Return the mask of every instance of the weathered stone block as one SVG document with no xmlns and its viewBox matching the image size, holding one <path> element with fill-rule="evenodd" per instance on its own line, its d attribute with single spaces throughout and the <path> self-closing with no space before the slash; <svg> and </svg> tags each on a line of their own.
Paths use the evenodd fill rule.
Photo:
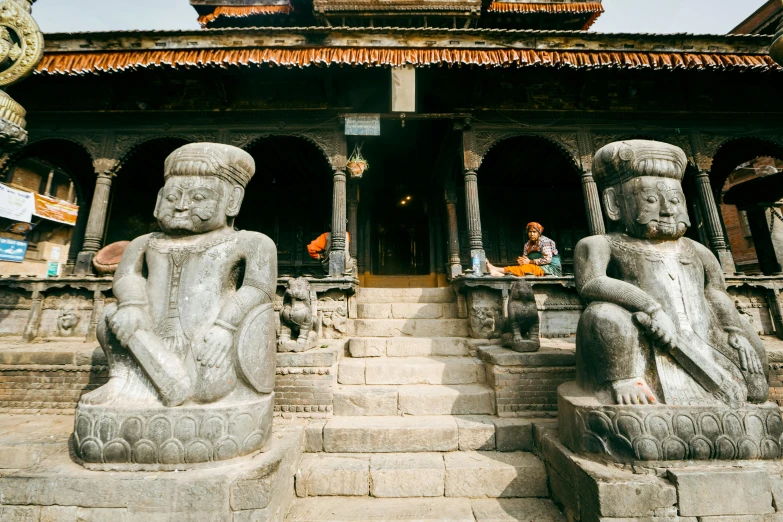
<svg viewBox="0 0 783 522">
<path fill-rule="evenodd" d="M 414 415 L 458 415 L 481 414 L 494 414 L 492 390 L 483 385 L 456 385 L 448 386 L 414 385 L 401 387 L 399 393 L 399 408 L 402 413 Z"/>
<path fill-rule="evenodd" d="M 393 416 L 398 414 L 398 393 L 396 388 L 391 388 L 367 386 L 340 386 L 334 394 L 334 414 L 338 416 L 361 416 L 365 415 L 384 416 Z"/>
<path fill-rule="evenodd" d="M 533 446 L 532 422 L 526 419 L 504 418 L 494 418 L 493 421 L 495 428 L 496 449 L 499 451 L 530 451 Z"/>
<path fill-rule="evenodd" d="M 421 522 L 475 522 L 470 502 L 466 499 L 427 498 L 383 499 L 361 498 L 310 498 L 296 500 L 288 516 L 289 519 L 299 522 L 366 522 L 370 520 L 401 520 Z"/>
<path fill-rule="evenodd" d="M 445 496 L 450 497 L 547 497 L 548 493 L 546 474 L 543 462 L 533 455 L 525 452 L 504 453 L 467 451 L 452 453 L 444 455 L 446 470 L 446 481 Z"/>
<path fill-rule="evenodd" d="M 749 515 L 759 515 L 773 513 L 771 485 L 767 473 L 761 470 L 743 469 L 670 469 L 668 475 L 677 488 L 679 513 L 684 516 Z"/>
<path fill-rule="evenodd" d="M 459 449 L 462 451 L 475 450 L 495 450 L 495 427 L 492 417 L 470 416 L 456 417 L 456 420 L 459 432 Z"/>
<path fill-rule="evenodd" d="M 305 452 L 312 453 L 323 452 L 323 428 L 327 420 L 315 419 L 309 422 L 305 427 Z"/>
<path fill-rule="evenodd" d="M 478 348 L 478 356 L 483 360 L 492 364 L 503 366 L 545 367 L 562 366 L 575 366 L 574 349 L 555 349 L 542 346 L 540 350 L 535 352 L 517 352 L 510 349 L 497 346 L 482 346 Z"/>
<path fill-rule="evenodd" d="M 386 356 L 391 357 L 437 356 L 465 356 L 469 353 L 467 340 L 459 337 L 421 338 L 405 337 L 389 338 L 386 344 Z"/>
<path fill-rule="evenodd" d="M 371 359 L 366 360 L 365 380 L 367 384 L 471 384 L 485 381 L 483 367 L 480 362 L 467 358 L 441 358 L 437 357 L 427 358 L 412 357 L 399 359 L 393 358 Z"/>
<path fill-rule="evenodd" d="M 344 359 L 339 363 L 338 376 L 338 383 L 343 384 L 365 384 L 365 359 Z"/>
<path fill-rule="evenodd" d="M 363 337 L 365 338 L 352 338 L 349 342 L 349 350 L 351 357 L 357 358 L 372 357 L 381 357 L 386 355 L 387 339 L 383 338 Z"/>
<path fill-rule="evenodd" d="M 458 432 L 456 422 L 452 417 L 427 416 L 415 417 L 336 417 L 329 420 L 324 428 L 324 451 L 336 453 L 450 451 L 458 449 Z"/>
<path fill-rule="evenodd" d="M 543 522 L 565 522 L 566 518 L 549 499 L 526 498 L 524 499 L 476 499 L 471 502 L 476 522 L 516 522 L 520 521 Z"/>
<path fill-rule="evenodd" d="M 313 496 L 366 496 L 369 492 L 369 474 L 370 456 L 354 455 L 307 454 L 303 457 L 296 475 L 296 492 L 298 497 Z"/>
<path fill-rule="evenodd" d="M 392 453 L 373 455 L 370 464 L 370 470 L 372 481 L 371 494 L 375 497 L 399 498 L 406 497 L 443 497 L 444 487 L 445 469 L 442 455 L 437 453 Z"/>
<path fill-rule="evenodd" d="M 349 331 L 352 336 L 359 337 L 395 337 L 404 336 L 427 337 L 468 337 L 468 329 L 466 321 L 459 319 L 356 319 L 350 323 Z"/>
</svg>

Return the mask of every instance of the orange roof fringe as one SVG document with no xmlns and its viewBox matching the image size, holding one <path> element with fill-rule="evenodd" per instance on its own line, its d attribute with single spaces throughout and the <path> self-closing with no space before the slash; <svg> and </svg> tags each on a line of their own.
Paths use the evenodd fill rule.
<svg viewBox="0 0 783 522">
<path fill-rule="evenodd" d="M 531 3 L 500 1 L 493 0 L 488 8 L 488 12 L 495 13 L 531 14 L 535 13 L 554 14 L 579 14 L 592 13 L 582 28 L 583 31 L 589 29 L 601 14 L 604 13 L 604 8 L 600 2 L 574 2 L 562 4 L 536 3 Z"/>
<path fill-rule="evenodd" d="M 454 66 L 510 67 L 539 66 L 565 68 L 599 68 L 689 70 L 778 70 L 782 69 L 767 55 L 751 55 L 707 53 L 608 52 L 586 51 L 548 51 L 517 49 L 476 50 L 466 49 L 337 48 L 336 48 L 285 49 L 263 48 L 241 49 L 175 50 L 46 53 L 36 70 L 37 74 L 77 75 L 106 72 L 110 73 L 157 67 L 190 68 L 242 66 L 268 64 L 291 67 L 342 65 L 363 66 L 399 66 L 407 64 L 422 66 Z"/>
<path fill-rule="evenodd" d="M 289 14 L 292 10 L 290 3 L 285 5 L 248 6 L 235 7 L 223 6 L 218 7 L 211 13 L 199 17 L 198 21 L 203 28 L 220 17 L 233 17 L 231 18 L 246 17 L 256 15 Z"/>
</svg>

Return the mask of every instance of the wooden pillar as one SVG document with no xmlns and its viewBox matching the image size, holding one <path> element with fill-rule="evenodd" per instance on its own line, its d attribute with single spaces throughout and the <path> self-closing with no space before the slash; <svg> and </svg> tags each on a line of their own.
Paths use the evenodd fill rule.
<svg viewBox="0 0 783 522">
<path fill-rule="evenodd" d="M 749 227 L 753 238 L 753 242 L 757 255 L 760 270 L 764 275 L 779 274 L 781 271 L 781 266 L 778 262 L 771 236 L 765 207 L 759 206 L 752 206 L 745 209 L 747 215 Z"/>
<path fill-rule="evenodd" d="M 345 253 L 346 243 L 345 239 L 346 225 L 346 174 L 344 170 L 335 168 L 333 176 L 333 201 L 332 216 L 331 245 L 329 265 L 329 276 L 336 278 L 343 277 L 345 270 Z"/>
<path fill-rule="evenodd" d="M 464 172 L 466 212 L 471 260 L 474 275 L 482 275 L 485 270 L 485 265 L 486 257 L 483 246 L 481 223 L 477 181 L 477 176 L 475 171 L 467 169 Z"/>
<path fill-rule="evenodd" d="M 711 248 L 721 264 L 724 273 L 729 274 L 734 274 L 736 269 L 732 254 L 729 250 L 727 241 L 724 235 L 720 217 L 711 185 L 709 177 L 709 172 L 705 170 L 700 170 L 695 178 L 695 183 L 696 187 L 703 211 L 704 222 Z"/>
<path fill-rule="evenodd" d="M 447 273 L 452 279 L 462 275 L 462 267 L 460 257 L 459 235 L 457 213 L 457 194 L 454 185 L 448 185 L 445 190 L 445 198 L 448 222 L 448 232 L 449 258 L 447 266 Z"/>
<path fill-rule="evenodd" d="M 587 170 L 582 173 L 581 179 L 585 202 L 588 226 L 590 235 L 601 235 L 605 234 L 605 228 L 599 192 L 591 171 Z"/>
<path fill-rule="evenodd" d="M 111 191 L 113 177 L 119 162 L 114 159 L 103 158 L 95 160 L 93 164 L 97 175 L 96 184 L 86 228 L 82 250 L 77 257 L 75 273 L 80 276 L 92 272 L 92 260 L 96 252 L 101 248 L 104 234 Z"/>
<path fill-rule="evenodd" d="M 348 210 L 348 231 L 350 236 L 349 251 L 351 257 L 355 260 L 357 259 L 358 246 L 358 215 L 359 193 L 359 188 L 356 183 L 352 183 L 348 190 L 347 200 Z"/>
</svg>

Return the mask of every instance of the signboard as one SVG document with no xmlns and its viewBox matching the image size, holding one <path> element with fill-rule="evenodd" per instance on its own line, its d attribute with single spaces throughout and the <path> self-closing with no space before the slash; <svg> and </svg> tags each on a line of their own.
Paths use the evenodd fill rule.
<svg viewBox="0 0 783 522">
<path fill-rule="evenodd" d="M 34 215 L 44 218 L 48 220 L 73 226 L 76 222 L 78 214 L 78 206 L 59 199 L 54 198 L 38 194 L 34 194 L 35 198 L 35 206 Z"/>
<path fill-rule="evenodd" d="M 35 206 L 33 193 L 17 190 L 0 183 L 0 217 L 11 219 L 18 222 L 30 222 Z"/>
<path fill-rule="evenodd" d="M 372 136 L 380 136 L 380 114 L 352 114 L 345 116 L 345 135 Z"/>
<path fill-rule="evenodd" d="M 58 262 L 50 262 L 52 261 L 48 262 L 47 277 L 57 277 L 59 274 L 60 263 Z"/>
<path fill-rule="evenodd" d="M 60 256 L 61 252 L 61 248 L 59 247 L 52 247 L 50 253 L 50 259 L 51 259 L 59 261 Z"/>
<path fill-rule="evenodd" d="M 0 238 L 0 261 L 19 262 L 23 262 L 28 245 L 28 242 L 14 240 L 12 239 Z"/>
</svg>

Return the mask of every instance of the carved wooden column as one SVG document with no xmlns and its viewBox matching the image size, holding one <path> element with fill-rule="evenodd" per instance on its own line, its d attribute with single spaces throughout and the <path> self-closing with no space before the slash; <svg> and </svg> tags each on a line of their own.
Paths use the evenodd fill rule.
<svg viewBox="0 0 783 522">
<path fill-rule="evenodd" d="M 464 178 L 466 202 L 466 211 L 471 260 L 478 258 L 478 266 L 474 262 L 473 267 L 475 275 L 482 275 L 485 270 L 485 263 L 486 257 L 483 246 L 481 223 L 476 172 L 472 170 L 465 170 L 464 174 Z"/>
<path fill-rule="evenodd" d="M 699 170 L 696 178 L 695 183 L 703 212 L 704 221 L 711 248 L 718 258 L 725 274 L 734 274 L 736 270 L 732 254 L 729 250 L 727 241 L 723 233 L 723 229 L 709 177 L 709 172 L 705 170 Z"/>
<path fill-rule="evenodd" d="M 579 160 L 582 168 L 581 180 L 585 202 L 585 206 L 589 231 L 590 235 L 603 235 L 605 232 L 605 227 L 599 191 L 592 174 L 592 165 L 594 153 L 592 137 L 589 131 L 585 130 L 581 130 L 577 132 L 577 144 L 579 156 Z"/>
<path fill-rule="evenodd" d="M 581 179 L 585 202 L 588 226 L 590 235 L 603 235 L 605 232 L 605 228 L 599 192 L 591 171 L 583 171 Z"/>
<path fill-rule="evenodd" d="M 350 236 L 349 251 L 351 258 L 356 260 L 358 256 L 358 215 L 359 193 L 359 188 L 356 183 L 352 183 L 348 190 L 347 200 L 348 210 L 348 231 Z"/>
<path fill-rule="evenodd" d="M 445 190 L 445 198 L 448 221 L 448 234 L 449 256 L 447 273 L 451 279 L 462 275 L 462 267 L 460 257 L 459 237 L 457 211 L 457 194 L 454 185 L 448 185 Z"/>
<path fill-rule="evenodd" d="M 113 177 L 119 162 L 115 159 L 102 158 L 93 161 L 93 165 L 97 175 L 96 184 L 86 228 L 82 250 L 77 257 L 75 273 L 80 276 L 92 272 L 92 260 L 95 254 L 102 246 Z"/>
<path fill-rule="evenodd" d="M 344 170 L 339 169 L 335 169 L 333 176 L 333 197 L 332 220 L 331 245 L 329 267 L 329 277 L 343 277 L 345 270 L 345 253 L 346 243 L 345 239 L 346 225 L 346 174 Z"/>
</svg>

